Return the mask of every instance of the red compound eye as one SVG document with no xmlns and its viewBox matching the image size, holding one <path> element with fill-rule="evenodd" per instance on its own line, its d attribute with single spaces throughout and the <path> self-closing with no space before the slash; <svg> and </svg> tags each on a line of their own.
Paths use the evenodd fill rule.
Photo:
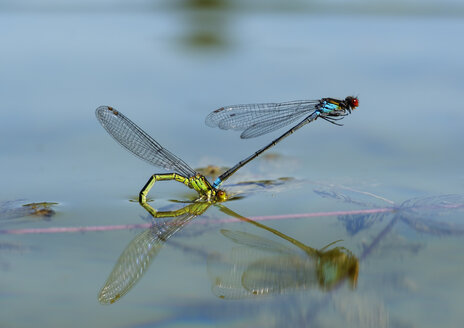
<svg viewBox="0 0 464 328">
<path fill-rule="evenodd" d="M 359 106 L 359 102 L 357 98 L 353 98 L 351 101 L 350 107 L 351 106 L 353 108 L 355 108 Z"/>
</svg>

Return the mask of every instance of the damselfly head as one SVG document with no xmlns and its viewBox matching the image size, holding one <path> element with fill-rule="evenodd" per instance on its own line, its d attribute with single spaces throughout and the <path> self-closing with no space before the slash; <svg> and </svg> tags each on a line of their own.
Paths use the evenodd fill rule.
<svg viewBox="0 0 464 328">
<path fill-rule="evenodd" d="M 349 96 L 345 98 L 345 102 L 349 105 L 350 109 L 352 109 L 352 110 L 359 106 L 359 101 L 357 97 L 355 97 Z"/>
<path fill-rule="evenodd" d="M 222 202 L 227 200 L 227 195 L 225 191 L 221 190 L 217 190 L 216 193 L 216 199 L 218 202 Z"/>
</svg>

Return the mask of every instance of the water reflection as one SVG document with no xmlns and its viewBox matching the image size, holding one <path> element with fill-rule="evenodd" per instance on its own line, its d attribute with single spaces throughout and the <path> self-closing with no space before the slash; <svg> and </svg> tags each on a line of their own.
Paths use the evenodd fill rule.
<svg viewBox="0 0 464 328">
<path fill-rule="evenodd" d="M 7 201 L 3 202 L 0 202 L 0 223 L 23 222 L 30 222 L 30 220 L 26 220 L 27 217 L 31 217 L 47 221 L 56 214 L 55 209 L 54 211 L 53 206 L 59 204 L 54 202 L 43 202 L 31 203 L 25 204 L 20 206 L 16 205 L 19 201 Z"/>
<path fill-rule="evenodd" d="M 229 167 L 221 167 L 214 165 L 209 165 L 205 167 L 195 168 L 196 172 L 197 172 L 208 178 L 213 179 L 218 176 L 225 172 L 228 168 Z"/>
<path fill-rule="evenodd" d="M 228 35 L 230 13 L 226 10 L 229 5 L 228 1 L 220 0 L 187 0 L 178 4 L 177 9 L 181 11 L 184 16 L 182 22 L 186 25 L 181 29 L 184 34 L 179 37 L 180 43 L 184 46 L 194 49 L 205 49 L 205 50 L 226 48 L 230 44 L 230 39 Z"/>
<path fill-rule="evenodd" d="M 2 229 L 8 226 L 14 224 L 20 224 L 29 223 L 37 221 L 48 221 L 57 213 L 51 208 L 59 203 L 49 202 L 39 202 L 20 205 L 21 201 L 19 199 L 14 201 L 6 201 L 0 202 L 0 224 L 1 228 L 0 233 L 4 233 L 8 231 Z M 1 255 L 6 253 L 8 254 L 17 253 L 21 254 L 28 251 L 35 249 L 35 247 L 27 246 L 20 242 L 16 241 L 12 241 L 0 240 L 0 271 L 6 271 L 10 269 L 10 262 L 4 259 Z"/>
<path fill-rule="evenodd" d="M 346 279 L 350 281 L 352 288 L 356 286 L 359 267 L 357 258 L 348 250 L 343 247 L 336 247 L 329 249 L 336 241 L 318 250 L 308 246 L 276 230 L 237 214 L 223 205 L 204 202 L 195 202 L 173 211 L 158 211 L 147 203 L 141 204 L 153 218 L 151 227 L 140 233 L 132 240 L 122 253 L 100 292 L 98 298 L 101 304 L 112 304 L 128 293 L 141 278 L 166 241 L 182 229 L 196 217 L 205 213 L 210 206 L 218 206 L 221 212 L 270 232 L 289 242 L 299 248 L 302 254 L 289 247 L 262 237 L 239 231 L 221 230 L 222 234 L 236 243 L 272 253 L 272 257 L 262 257 L 251 262 L 250 251 L 237 254 L 233 257 L 225 257 L 210 253 L 206 253 L 210 271 L 225 265 L 234 269 L 222 273 L 214 279 L 213 293 L 222 298 L 237 298 L 237 295 L 244 296 L 261 294 L 279 294 L 287 291 L 317 287 L 322 290 L 330 290 Z M 225 284 L 235 272 L 235 268 L 244 263 L 249 263 L 243 273 L 242 281 L 246 281 L 244 286 Z M 161 220 L 165 218 L 174 218 L 168 221 Z M 246 292 L 240 291 L 246 287 Z"/>
<path fill-rule="evenodd" d="M 221 234 L 236 245 L 232 250 L 223 254 L 206 250 L 200 250 L 172 241 L 172 245 L 179 247 L 184 251 L 200 254 L 208 259 L 208 271 L 212 281 L 212 293 L 218 297 L 225 299 L 238 299 L 254 297 L 261 295 L 280 295 L 302 290 L 317 290 L 321 292 L 334 291 L 346 280 L 351 288 L 356 288 L 359 269 L 359 261 L 365 259 L 378 245 L 399 221 L 403 222 L 417 231 L 438 235 L 450 235 L 463 234 L 464 230 L 458 221 L 452 221 L 453 217 L 458 217 L 456 210 L 464 211 L 464 195 L 443 195 L 405 201 L 400 206 L 390 206 L 390 211 L 367 215 L 363 214 L 339 216 L 339 221 L 344 222 L 347 230 L 357 226 L 358 231 L 350 230 L 352 234 L 372 226 L 382 220 L 381 215 L 391 215 L 392 219 L 388 223 L 364 248 L 359 260 L 350 250 L 340 246 L 333 246 L 340 241 L 335 241 L 319 249 L 307 245 L 270 227 L 242 216 L 219 203 L 195 202 L 173 211 L 158 211 L 147 203 L 141 204 L 153 219 L 151 227 L 137 235 L 129 244 L 120 256 L 99 295 L 99 301 L 103 304 L 112 304 L 126 294 L 141 278 L 166 241 L 180 231 L 196 217 L 204 214 L 210 206 L 214 206 L 229 217 L 233 217 L 266 231 L 280 238 L 279 241 L 247 232 L 224 229 L 220 230 Z M 350 196 L 348 191 L 330 190 L 316 190 L 321 196 L 338 199 L 348 203 L 367 204 L 363 199 Z M 367 196 L 378 200 L 383 198 L 372 194 Z M 421 245 L 411 248 L 416 254 Z M 366 195 L 366 193 L 350 190 L 355 194 Z M 270 188 L 275 187 L 276 183 L 270 183 Z M 259 184 L 249 182 L 256 188 Z M 387 203 L 393 203 L 385 198 Z"/>
<path fill-rule="evenodd" d="M 196 202 L 174 211 L 157 211 L 146 202 L 142 205 L 154 219 L 174 217 L 171 221 L 153 220 L 151 227 L 140 233 L 131 241 L 122 253 L 119 258 L 98 296 L 99 302 L 103 304 L 111 304 L 115 302 L 127 293 L 140 279 L 148 269 L 151 262 L 159 252 L 167 240 L 182 229 L 197 216 L 203 214 L 211 205 L 211 203 L 203 202 Z"/>
<path fill-rule="evenodd" d="M 464 226 L 462 219 L 464 212 L 464 195 L 455 194 L 443 195 L 409 199 L 398 205 L 388 199 L 372 194 L 347 188 L 335 188 L 329 191 L 325 190 L 316 190 L 315 192 L 323 197 L 336 199 L 348 203 L 360 205 L 368 207 L 378 207 L 377 201 L 380 200 L 389 204 L 388 211 L 369 214 L 358 214 L 342 215 L 338 217 L 338 220 L 343 223 L 347 232 L 351 235 L 355 235 L 376 225 L 389 218 L 388 223 L 372 241 L 369 245 L 365 245 L 363 253 L 361 257 L 364 258 L 378 246 L 379 242 L 387 236 L 397 222 L 401 222 L 405 224 L 410 228 L 417 232 L 437 236 L 443 236 L 464 235 Z M 417 249 L 417 245 L 403 245 L 408 249 Z M 363 201 L 361 196 L 368 196 L 371 200 Z M 370 201 L 375 199 L 374 204 Z"/>
<path fill-rule="evenodd" d="M 345 280 L 349 281 L 352 288 L 356 286 L 359 268 L 358 260 L 347 248 L 341 247 L 328 248 L 340 241 L 335 241 L 320 249 L 316 249 L 306 245 L 295 239 L 267 226 L 236 214 L 223 206 L 223 211 L 279 237 L 296 247 L 291 247 L 267 238 L 241 231 L 221 230 L 221 234 L 241 247 L 232 249 L 226 256 L 215 254 L 209 257 L 208 266 L 213 283 L 212 292 L 220 298 L 231 299 L 250 297 L 258 295 L 281 294 L 288 292 L 317 288 L 324 291 L 329 291 L 333 289 Z"/>
</svg>

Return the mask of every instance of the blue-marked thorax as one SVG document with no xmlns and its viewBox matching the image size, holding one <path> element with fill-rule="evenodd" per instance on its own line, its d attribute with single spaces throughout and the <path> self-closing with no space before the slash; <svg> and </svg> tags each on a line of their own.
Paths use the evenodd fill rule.
<svg viewBox="0 0 464 328">
<path fill-rule="evenodd" d="M 322 105 L 319 109 L 321 112 L 325 113 L 329 113 L 335 110 L 337 110 L 339 109 L 339 105 L 325 101 L 324 102 L 323 100 Z"/>
</svg>

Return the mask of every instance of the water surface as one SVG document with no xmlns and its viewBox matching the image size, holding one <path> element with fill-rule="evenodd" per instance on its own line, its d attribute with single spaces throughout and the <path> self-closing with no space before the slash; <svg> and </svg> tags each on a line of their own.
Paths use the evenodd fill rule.
<svg viewBox="0 0 464 328">
<path fill-rule="evenodd" d="M 274 156 L 256 160 L 237 172 L 229 181 L 229 189 L 247 190 L 243 198 L 223 204 L 238 214 L 255 220 L 315 250 L 342 239 L 328 249 L 343 247 L 360 262 L 355 286 L 348 277 L 331 289 L 315 282 L 317 261 L 307 257 L 301 249 L 265 229 L 233 217 L 213 205 L 165 241 L 136 285 L 111 305 L 101 305 L 97 297 L 122 252 L 143 229 L 128 229 L 99 232 L 2 235 L 0 243 L 0 322 L 2 326 L 99 327 L 269 326 L 372 327 L 453 327 L 462 320 L 463 269 L 462 208 L 422 208 L 418 213 L 401 210 L 401 218 L 394 213 L 312 216 L 261 221 L 256 217 L 309 213 L 389 208 L 398 209 L 406 199 L 423 198 L 422 206 L 438 204 L 425 197 L 463 193 L 463 112 L 460 100 L 464 84 L 461 7 L 453 2 L 439 13 L 431 0 L 424 8 L 415 7 L 351 10 L 334 2 L 329 6 L 285 8 L 222 4 L 218 1 L 215 8 L 194 8 L 195 2 L 180 2 L 176 5 L 137 3 L 133 8 L 122 2 L 112 9 L 104 1 L 95 5 L 43 6 L 5 4 L 0 13 L 1 41 L 0 90 L 1 131 L 0 135 L 1 203 L 0 230 L 147 224 L 148 213 L 133 200 L 150 175 L 161 172 L 132 156 L 116 144 L 98 124 L 93 111 L 100 105 L 112 105 L 136 122 L 164 146 L 195 168 L 211 165 L 231 166 L 280 134 L 240 141 L 239 134 L 206 127 L 203 120 L 209 112 L 226 104 L 359 96 L 361 106 L 338 127 L 321 120 L 305 127 L 272 150 Z M 216 294 L 217 271 L 224 277 L 234 265 L 254 283 L 269 285 L 271 291 L 260 295 L 235 285 L 239 298 L 233 301 Z M 152 206 L 166 210 L 183 207 L 169 200 L 190 200 L 195 194 L 174 183 L 157 183 L 150 193 Z M 279 254 L 232 240 L 225 230 L 242 237 L 252 235 L 281 250 Z M 56 202 L 51 216 L 24 212 L 24 203 Z M 291 280 L 280 264 L 305 268 L 303 278 Z M 237 182 L 271 180 L 245 187 Z M 285 275 L 288 283 L 278 283 Z"/>
</svg>

